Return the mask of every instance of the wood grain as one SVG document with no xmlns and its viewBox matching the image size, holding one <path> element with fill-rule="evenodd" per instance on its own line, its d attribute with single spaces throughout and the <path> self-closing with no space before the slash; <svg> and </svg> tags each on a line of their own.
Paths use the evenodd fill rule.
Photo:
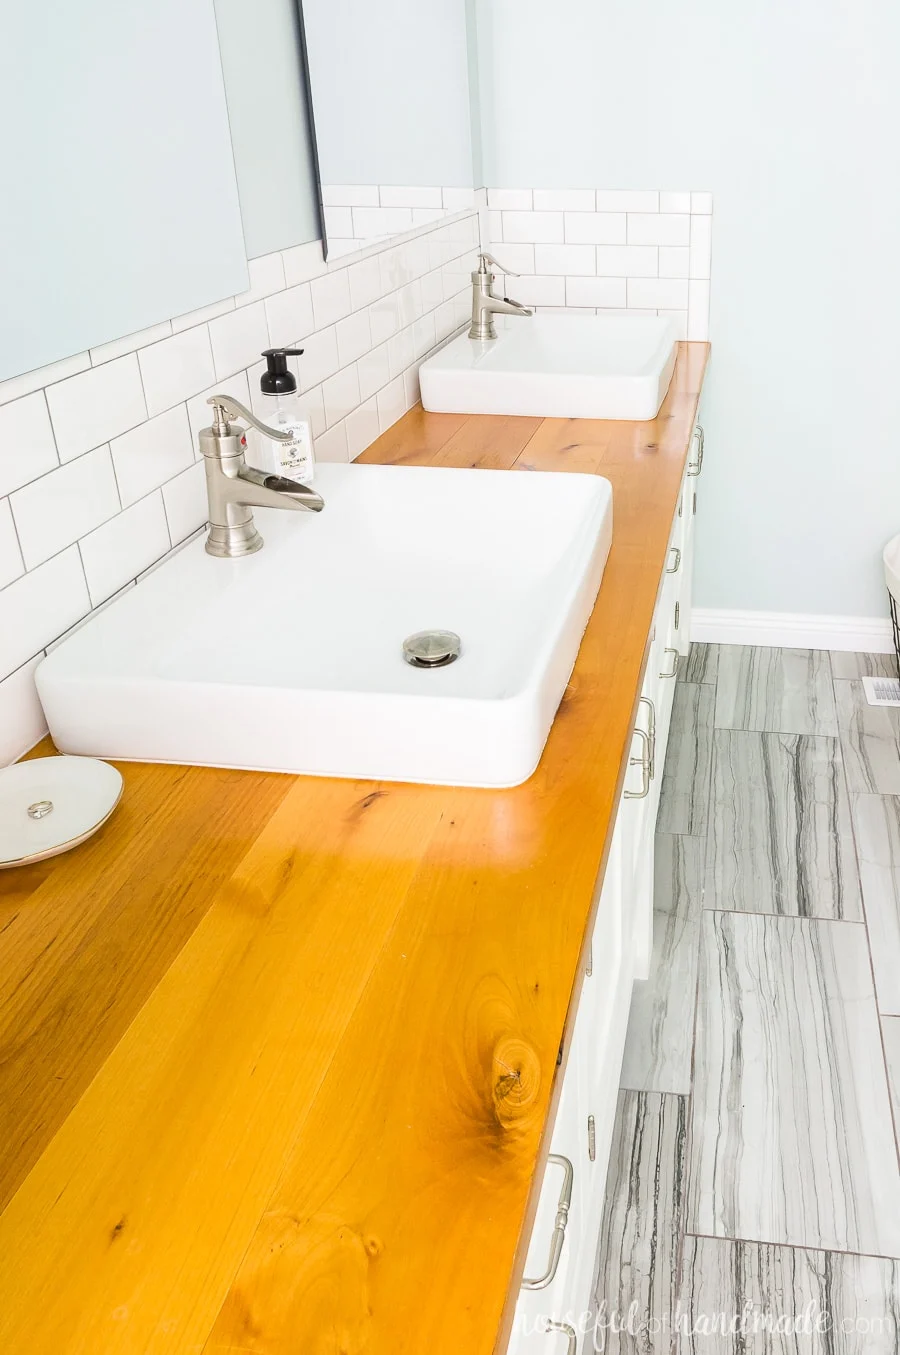
<svg viewBox="0 0 900 1355">
<path fill-rule="evenodd" d="M 644 425 L 464 418 L 412 413 L 366 453 L 365 460 L 574 469 L 608 475 L 614 490 L 614 540 L 604 582 L 539 770 L 524 786 L 505 792 L 258 776 L 241 797 L 238 774 L 215 773 L 193 811 L 183 768 L 125 769 L 130 820 L 114 819 L 93 848 L 49 864 L 10 910 L 33 909 L 32 925 L 0 960 L 7 1022 L 28 1033 L 28 1057 L 0 1061 L 0 1102 L 12 1107 L 9 1179 L 18 1189 L 0 1219 L 4 1265 L 0 1349 L 39 1355 L 208 1352 L 487 1355 L 503 1339 L 517 1291 L 558 1082 L 556 1058 L 575 988 L 595 880 L 602 863 L 643 667 L 647 637 L 707 354 L 706 345 L 682 345 L 672 387 L 657 421 Z M 77 977 L 49 960 L 59 935 L 79 964 Z M 51 1084 L 69 1059 L 81 1070 L 62 1095 Z M 108 943 L 104 918 L 121 915 L 116 945 Z M 18 1114 L 31 1128 L 19 1143 Z"/>
</svg>

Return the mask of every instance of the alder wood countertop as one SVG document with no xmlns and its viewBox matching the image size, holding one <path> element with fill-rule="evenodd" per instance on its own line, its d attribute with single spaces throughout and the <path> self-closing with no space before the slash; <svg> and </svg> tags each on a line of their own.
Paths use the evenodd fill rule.
<svg viewBox="0 0 900 1355">
<path fill-rule="evenodd" d="M 490 1355 L 518 1288 L 560 1045 L 633 719 L 653 609 L 708 352 L 706 344 L 682 344 L 671 388 L 657 420 L 645 424 L 408 414 L 364 454 L 364 461 L 600 472 L 614 485 L 614 541 L 597 603 L 539 769 L 523 787 L 499 792 L 126 764 L 123 804 L 97 837 L 65 857 L 0 875 L 0 1350 L 11 1355 L 135 1355 L 139 1352 L 280 1355 Z"/>
</svg>

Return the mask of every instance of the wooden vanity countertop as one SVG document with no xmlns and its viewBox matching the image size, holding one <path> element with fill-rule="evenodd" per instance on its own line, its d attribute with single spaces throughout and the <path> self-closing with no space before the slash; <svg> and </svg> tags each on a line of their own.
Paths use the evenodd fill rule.
<svg viewBox="0 0 900 1355">
<path fill-rule="evenodd" d="M 511 1320 L 543 1156 L 560 1049 L 632 728 L 649 630 L 708 353 L 700 344 L 681 344 L 673 382 L 657 420 L 645 423 L 439 415 L 413 409 L 360 458 L 385 463 L 601 473 L 613 483 L 614 541 L 596 606 L 537 773 L 522 787 L 494 792 L 125 763 L 122 805 L 96 837 L 64 857 L 0 875 L 0 1351 L 14 1355 L 407 1355 L 490 1355 Z"/>
</svg>

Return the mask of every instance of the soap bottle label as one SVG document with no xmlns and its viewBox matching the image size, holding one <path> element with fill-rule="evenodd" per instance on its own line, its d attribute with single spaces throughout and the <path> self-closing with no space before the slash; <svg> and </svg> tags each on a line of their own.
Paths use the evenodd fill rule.
<svg viewBox="0 0 900 1355">
<path fill-rule="evenodd" d="M 276 460 L 283 475 L 309 484 L 313 477 L 313 462 L 308 431 L 303 424 L 285 426 L 284 431 L 292 433 L 292 441 L 275 443 Z"/>
</svg>

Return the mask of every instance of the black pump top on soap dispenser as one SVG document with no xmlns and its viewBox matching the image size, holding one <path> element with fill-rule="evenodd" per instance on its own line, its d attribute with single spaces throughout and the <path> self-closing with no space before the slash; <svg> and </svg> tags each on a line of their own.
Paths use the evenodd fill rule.
<svg viewBox="0 0 900 1355">
<path fill-rule="evenodd" d="M 272 348 L 261 352 L 267 361 L 267 369 L 260 377 L 260 389 L 263 394 L 272 395 L 291 394 L 297 391 L 297 381 L 288 368 L 286 360 L 287 356 L 301 356 L 304 350 L 284 348 Z"/>
</svg>

